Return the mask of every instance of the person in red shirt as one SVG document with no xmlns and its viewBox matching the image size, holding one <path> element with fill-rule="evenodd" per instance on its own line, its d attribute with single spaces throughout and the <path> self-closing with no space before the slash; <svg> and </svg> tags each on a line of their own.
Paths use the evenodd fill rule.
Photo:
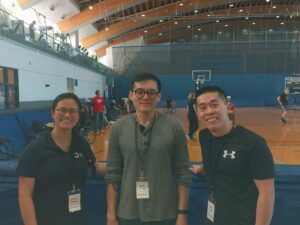
<svg viewBox="0 0 300 225">
<path fill-rule="evenodd" d="M 235 106 L 233 102 L 231 100 L 231 96 L 227 96 L 227 106 L 229 119 L 234 123 L 235 121 L 234 110 L 235 112 Z"/>
<path fill-rule="evenodd" d="M 96 90 L 95 94 L 97 95 L 91 99 L 93 100 L 91 100 L 93 111 L 92 109 L 94 120 L 95 118 L 95 124 L 97 132 L 101 132 L 101 131 L 103 127 L 103 120 L 104 104 L 104 100 L 102 96 L 100 95 L 100 91 L 98 90 Z"/>
</svg>

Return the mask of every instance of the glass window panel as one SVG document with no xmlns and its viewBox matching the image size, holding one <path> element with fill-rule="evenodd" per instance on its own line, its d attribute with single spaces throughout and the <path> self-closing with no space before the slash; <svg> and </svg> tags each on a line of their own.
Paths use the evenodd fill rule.
<svg viewBox="0 0 300 225">
<path fill-rule="evenodd" d="M 2 68 L 0 68 L 0 83 L 4 83 L 4 69 Z"/>
<path fill-rule="evenodd" d="M 5 108 L 5 88 L 3 84 L 0 84 L 0 110 L 6 109 Z"/>
<path fill-rule="evenodd" d="M 15 82 L 15 78 L 14 74 L 15 76 L 15 71 L 11 69 L 9 69 L 7 70 L 8 78 L 8 83 L 10 84 L 14 84 Z"/>
<path fill-rule="evenodd" d="M 13 86 L 9 85 L 8 88 L 8 107 L 9 109 L 13 109 L 17 107 L 17 103 L 16 88 Z"/>
</svg>

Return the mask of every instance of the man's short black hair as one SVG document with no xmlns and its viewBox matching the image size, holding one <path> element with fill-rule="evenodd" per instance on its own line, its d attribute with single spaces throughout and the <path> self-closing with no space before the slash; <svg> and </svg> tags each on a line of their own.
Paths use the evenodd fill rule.
<svg viewBox="0 0 300 225">
<path fill-rule="evenodd" d="M 161 83 L 159 79 L 154 75 L 147 73 L 141 73 L 143 74 L 138 74 L 134 76 L 131 82 L 131 89 L 132 91 L 134 87 L 134 83 L 137 82 L 149 80 L 152 80 L 156 82 L 157 84 L 158 91 L 160 94 L 161 90 Z"/>
<path fill-rule="evenodd" d="M 98 91 L 97 89 L 95 92 L 96 95 L 100 93 L 99 89 Z"/>
<path fill-rule="evenodd" d="M 225 91 L 222 88 L 218 86 L 206 86 L 202 87 L 197 91 L 196 92 L 195 100 L 197 101 L 197 98 L 201 95 L 205 94 L 206 93 L 212 92 L 216 92 L 218 93 L 220 98 L 225 102 L 226 102 L 227 95 Z"/>
</svg>

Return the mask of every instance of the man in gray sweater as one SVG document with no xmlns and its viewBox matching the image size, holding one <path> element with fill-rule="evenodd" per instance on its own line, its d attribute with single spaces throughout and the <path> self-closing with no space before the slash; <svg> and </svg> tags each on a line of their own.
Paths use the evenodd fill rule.
<svg viewBox="0 0 300 225">
<path fill-rule="evenodd" d="M 161 84 L 158 78 L 150 74 L 141 74 L 134 77 L 131 83 L 131 89 L 129 92 L 129 97 L 132 101 L 136 109 L 136 113 L 121 119 L 114 124 L 111 131 L 109 139 L 109 149 L 108 153 L 106 178 L 107 186 L 107 225 L 187 225 L 187 215 L 188 187 L 191 182 L 189 175 L 188 162 L 188 155 L 184 129 L 181 122 L 173 116 L 156 111 L 156 105 L 160 101 L 161 93 Z M 118 193 L 121 197 L 117 202 Z"/>
</svg>

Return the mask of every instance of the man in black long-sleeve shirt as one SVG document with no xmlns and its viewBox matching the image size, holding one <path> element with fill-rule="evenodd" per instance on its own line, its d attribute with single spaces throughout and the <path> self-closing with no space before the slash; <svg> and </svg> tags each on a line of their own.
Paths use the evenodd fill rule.
<svg viewBox="0 0 300 225">
<path fill-rule="evenodd" d="M 277 100 L 280 105 L 282 109 L 281 121 L 284 123 L 288 122 L 286 120 L 287 110 L 288 100 L 289 90 L 285 90 L 281 95 L 277 97 Z"/>
</svg>

